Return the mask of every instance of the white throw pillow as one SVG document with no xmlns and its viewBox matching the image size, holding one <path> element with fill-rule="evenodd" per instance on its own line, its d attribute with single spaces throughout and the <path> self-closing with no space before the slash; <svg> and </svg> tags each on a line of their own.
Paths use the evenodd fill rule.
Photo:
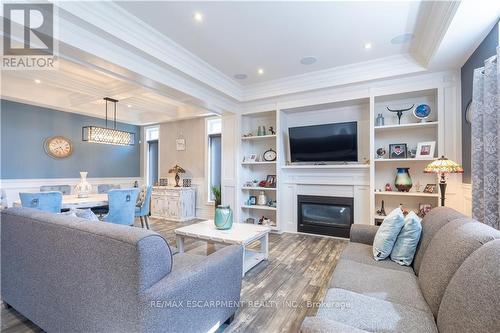
<svg viewBox="0 0 500 333">
<path fill-rule="evenodd" d="M 394 245 L 396 241 L 397 237 L 401 230 L 404 224 L 404 216 L 402 211 L 400 208 L 396 208 L 385 218 L 381 225 L 378 229 L 374 239 L 373 246 L 373 255 L 375 260 L 382 260 L 387 258 L 391 253 Z"/>
<path fill-rule="evenodd" d="M 403 227 L 401 231 L 398 236 L 393 248 L 390 259 L 401 265 L 409 266 L 412 262 L 420 239 L 422 227 L 421 224 L 421 218 L 416 215 L 412 210 L 405 218 Z"/>
</svg>

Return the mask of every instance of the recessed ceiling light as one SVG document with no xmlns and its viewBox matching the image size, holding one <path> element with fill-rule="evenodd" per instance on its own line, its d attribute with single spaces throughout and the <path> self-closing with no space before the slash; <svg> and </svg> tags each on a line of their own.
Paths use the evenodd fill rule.
<svg viewBox="0 0 500 333">
<path fill-rule="evenodd" d="M 364 47 L 366 49 L 371 49 L 372 47 L 372 43 L 368 43 L 370 42 L 366 43 L 365 42 Z"/>
<path fill-rule="evenodd" d="M 247 78 L 247 75 L 245 74 L 236 74 L 232 77 L 236 78 L 234 79 L 243 80 Z"/>
<path fill-rule="evenodd" d="M 411 33 L 406 33 L 397 36 L 392 39 L 391 38 L 391 43 L 394 44 L 403 44 L 407 43 L 411 41 L 413 37 L 413 34 Z"/>
<path fill-rule="evenodd" d="M 316 57 L 312 56 L 306 56 L 308 57 L 303 57 L 300 61 L 301 64 L 306 65 L 310 65 L 316 62 L 317 61 Z"/>
<path fill-rule="evenodd" d="M 37 84 L 40 84 L 41 82 L 41 80 L 40 79 L 36 79 L 33 81 Z"/>
<path fill-rule="evenodd" d="M 133 106 L 131 104 L 127 104 L 127 107 L 130 108 Z"/>
<path fill-rule="evenodd" d="M 193 16 L 194 20 L 198 22 L 202 22 L 203 20 L 203 14 L 199 12 L 195 12 Z"/>
<path fill-rule="evenodd" d="M 259 68 L 257 72 L 258 72 L 259 76 L 260 75 L 264 74 L 264 70 L 261 68 Z"/>
</svg>

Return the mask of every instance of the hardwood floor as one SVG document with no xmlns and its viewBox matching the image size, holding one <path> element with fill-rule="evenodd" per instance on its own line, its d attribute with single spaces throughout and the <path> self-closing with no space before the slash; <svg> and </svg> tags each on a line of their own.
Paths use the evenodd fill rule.
<svg viewBox="0 0 500 333">
<path fill-rule="evenodd" d="M 271 234 L 269 241 L 270 243 L 269 261 L 260 263 L 246 274 L 243 280 L 241 296 L 244 305 L 239 309 L 233 322 L 223 332 L 297 332 L 305 316 L 315 315 L 317 308 L 310 305 L 322 300 L 327 289 L 329 280 L 340 254 L 346 245 L 347 241 L 331 238 L 307 235 L 282 233 L 284 234 Z M 13 309 L 7 309 L 2 305 L 1 314 L 1 332 L 9 333 L 42 332 L 39 328 Z M 154 230 L 165 236 L 170 244 L 175 244 L 174 230 L 187 224 L 155 219 L 150 219 L 150 227 Z M 188 240 L 185 245 L 186 251 L 190 253 L 204 254 L 216 250 L 219 246 L 200 241 Z M 140 222 L 135 224 L 140 227 Z"/>
</svg>

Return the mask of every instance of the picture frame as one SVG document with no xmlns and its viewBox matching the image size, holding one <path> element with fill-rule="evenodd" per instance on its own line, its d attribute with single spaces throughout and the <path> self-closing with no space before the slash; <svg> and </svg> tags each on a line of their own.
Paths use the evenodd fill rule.
<svg viewBox="0 0 500 333">
<path fill-rule="evenodd" d="M 437 193 L 437 184 L 427 184 L 424 189 L 423 192 L 424 193 Z"/>
<path fill-rule="evenodd" d="M 392 159 L 400 159 L 407 158 L 407 144 L 405 143 L 401 143 L 397 144 L 389 144 L 389 158 Z"/>
<path fill-rule="evenodd" d="M 434 157 L 436 142 L 434 141 L 430 141 L 428 142 L 419 142 L 417 146 L 416 156 L 417 160 L 418 158 L 423 159 L 433 159 Z"/>
<path fill-rule="evenodd" d="M 273 188 L 276 187 L 276 175 L 267 175 L 266 178 L 266 186 L 264 187 L 269 187 Z"/>
<path fill-rule="evenodd" d="M 257 201 L 257 197 L 252 195 L 253 196 L 249 196 L 248 201 L 248 205 L 256 205 Z"/>
<path fill-rule="evenodd" d="M 186 147 L 186 144 L 185 139 L 181 138 L 177 138 L 175 141 L 176 141 L 176 150 L 179 151 L 185 151 Z"/>
<path fill-rule="evenodd" d="M 417 215 L 422 218 L 433 208 L 431 204 L 425 203 L 419 203 L 419 210 Z"/>
<path fill-rule="evenodd" d="M 245 155 L 243 162 L 248 162 L 246 163 L 250 162 L 250 163 L 258 161 L 257 160 L 257 154 L 250 154 L 246 156 Z"/>
</svg>

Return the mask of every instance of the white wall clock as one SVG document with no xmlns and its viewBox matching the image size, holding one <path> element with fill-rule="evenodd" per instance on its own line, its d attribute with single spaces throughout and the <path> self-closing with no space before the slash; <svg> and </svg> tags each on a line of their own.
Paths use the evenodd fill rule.
<svg viewBox="0 0 500 333">
<path fill-rule="evenodd" d="M 73 145 L 70 139 L 63 136 L 54 136 L 46 139 L 44 143 L 44 147 L 45 151 L 50 157 L 58 159 L 66 158 L 70 156 L 73 152 Z"/>
</svg>

